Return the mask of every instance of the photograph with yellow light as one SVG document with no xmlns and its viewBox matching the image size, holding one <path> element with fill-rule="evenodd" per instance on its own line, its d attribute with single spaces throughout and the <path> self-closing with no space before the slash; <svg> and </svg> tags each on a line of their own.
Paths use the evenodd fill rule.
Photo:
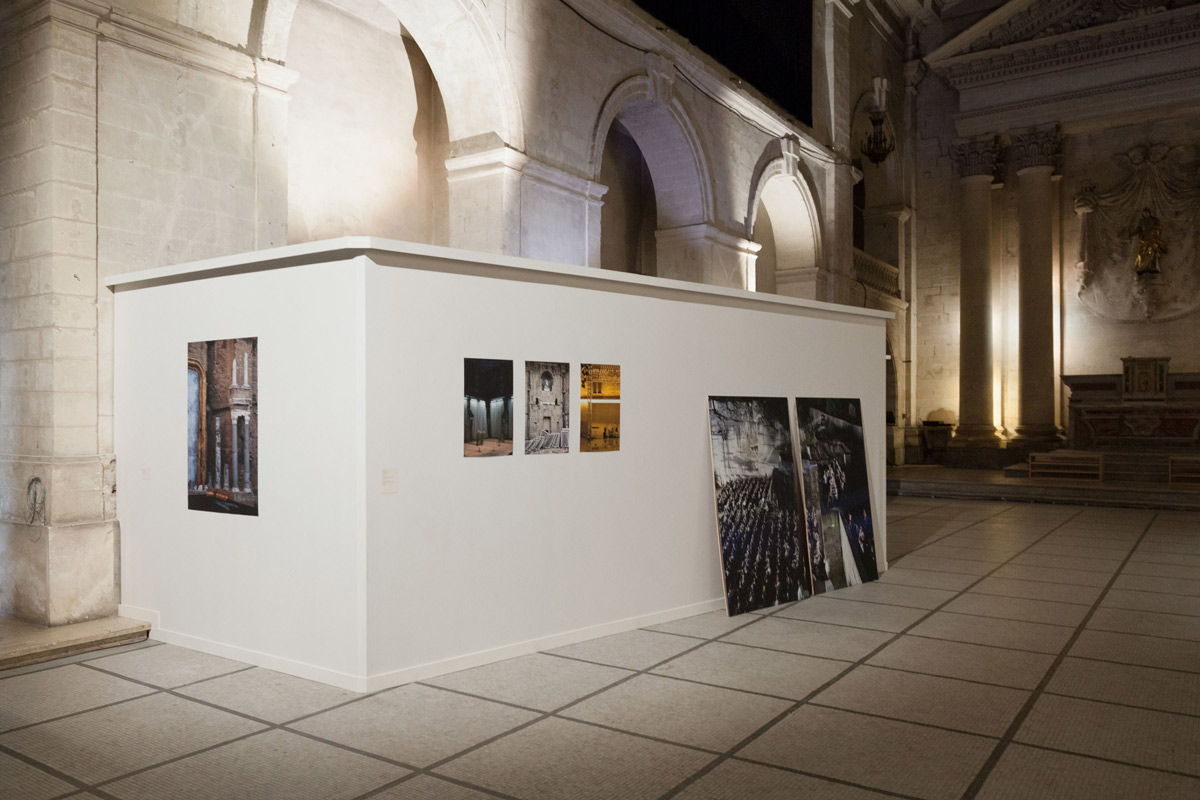
<svg viewBox="0 0 1200 800">
<path fill-rule="evenodd" d="M 581 452 L 610 452 L 620 450 L 620 365 L 581 364 L 581 405 L 580 448 Z"/>
</svg>

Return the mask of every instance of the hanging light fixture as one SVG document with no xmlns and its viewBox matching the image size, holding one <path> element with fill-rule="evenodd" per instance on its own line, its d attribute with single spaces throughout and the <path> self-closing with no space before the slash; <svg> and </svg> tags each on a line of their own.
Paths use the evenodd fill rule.
<svg viewBox="0 0 1200 800">
<path fill-rule="evenodd" d="M 870 112 L 871 130 L 864 139 L 860 147 L 860 151 L 872 164 L 880 165 L 895 148 L 895 143 L 885 129 L 885 123 L 887 119 L 886 111 L 882 108 L 877 108 Z"/>
</svg>

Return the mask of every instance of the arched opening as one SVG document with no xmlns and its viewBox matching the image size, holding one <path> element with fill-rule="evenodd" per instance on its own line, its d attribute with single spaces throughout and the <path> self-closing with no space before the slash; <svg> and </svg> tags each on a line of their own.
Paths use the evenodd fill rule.
<svg viewBox="0 0 1200 800">
<path fill-rule="evenodd" d="M 650 171 L 641 150 L 631 134 L 619 121 L 614 121 L 605 140 L 599 181 L 608 187 L 601 210 L 601 268 L 650 275 L 656 275 L 656 255 L 657 203 Z"/>
<path fill-rule="evenodd" d="M 776 293 L 780 288 L 780 276 L 793 277 L 800 271 L 816 269 L 818 261 L 818 245 L 815 210 L 796 176 L 777 170 L 765 172 L 757 194 L 758 199 L 751 222 L 751 240 L 761 246 L 756 263 L 756 291 Z"/>
<path fill-rule="evenodd" d="M 300 0 L 292 19 L 286 64 L 300 75 L 290 92 L 288 130 L 288 240 L 292 243 L 349 235 L 369 235 L 435 244 L 446 244 L 449 212 L 445 161 L 450 150 L 446 113 L 437 81 L 423 53 L 392 12 L 377 0 Z"/>
</svg>

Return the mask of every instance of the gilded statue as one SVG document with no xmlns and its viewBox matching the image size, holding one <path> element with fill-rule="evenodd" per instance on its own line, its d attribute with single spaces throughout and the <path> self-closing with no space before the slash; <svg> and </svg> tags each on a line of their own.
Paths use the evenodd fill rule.
<svg viewBox="0 0 1200 800">
<path fill-rule="evenodd" d="M 1163 239 L 1162 226 L 1158 218 L 1154 216 L 1149 208 L 1143 208 L 1142 215 L 1134 231 L 1139 240 L 1138 251 L 1135 262 L 1136 275 L 1153 274 L 1160 274 L 1160 257 L 1168 252 L 1167 248 Z"/>
</svg>

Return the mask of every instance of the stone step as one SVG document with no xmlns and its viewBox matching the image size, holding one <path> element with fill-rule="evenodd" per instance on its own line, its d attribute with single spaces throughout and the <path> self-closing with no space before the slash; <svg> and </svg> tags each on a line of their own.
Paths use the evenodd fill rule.
<svg viewBox="0 0 1200 800">
<path fill-rule="evenodd" d="M 101 649 L 137 643 L 146 640 L 151 626 L 145 622 L 115 616 L 102 619 L 51 627 L 40 627 L 14 618 L 0 617 L 0 671 Z"/>
</svg>

